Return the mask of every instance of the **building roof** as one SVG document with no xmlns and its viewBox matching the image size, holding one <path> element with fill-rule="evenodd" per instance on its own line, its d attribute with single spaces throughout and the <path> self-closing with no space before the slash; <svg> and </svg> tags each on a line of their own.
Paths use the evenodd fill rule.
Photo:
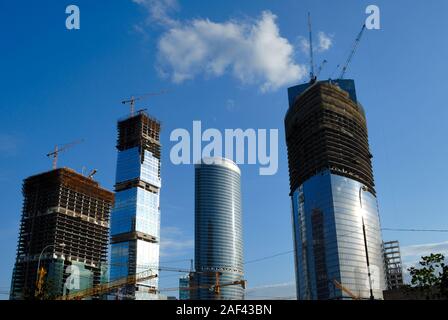
<svg viewBox="0 0 448 320">
<path fill-rule="evenodd" d="M 221 166 L 236 172 L 241 176 L 241 172 L 237 164 L 233 161 L 229 159 L 220 157 L 205 157 L 200 160 L 201 161 L 194 166 L 196 167 L 200 167 L 206 165 L 212 165 Z"/>
</svg>

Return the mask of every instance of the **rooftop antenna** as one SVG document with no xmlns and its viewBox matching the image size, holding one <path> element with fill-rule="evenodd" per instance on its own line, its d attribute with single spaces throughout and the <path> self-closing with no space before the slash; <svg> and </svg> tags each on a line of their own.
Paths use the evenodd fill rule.
<svg viewBox="0 0 448 320">
<path fill-rule="evenodd" d="M 310 63 L 310 81 L 314 81 L 315 80 L 314 67 L 313 48 L 312 35 L 312 31 L 311 16 L 309 11 L 308 13 L 308 20 L 309 38 L 309 45 Z"/>
</svg>

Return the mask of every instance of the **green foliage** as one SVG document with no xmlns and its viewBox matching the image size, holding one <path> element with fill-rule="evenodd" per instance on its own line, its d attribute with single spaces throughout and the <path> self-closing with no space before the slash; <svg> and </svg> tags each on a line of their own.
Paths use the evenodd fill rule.
<svg viewBox="0 0 448 320">
<path fill-rule="evenodd" d="M 445 265 L 445 258 L 443 254 L 437 253 L 427 256 L 423 256 L 419 263 L 420 267 L 412 267 L 408 269 L 412 278 L 411 283 L 413 287 L 420 290 L 424 294 L 427 299 L 432 299 L 436 294 L 441 296 L 443 298 L 448 299 L 448 266 Z"/>
</svg>

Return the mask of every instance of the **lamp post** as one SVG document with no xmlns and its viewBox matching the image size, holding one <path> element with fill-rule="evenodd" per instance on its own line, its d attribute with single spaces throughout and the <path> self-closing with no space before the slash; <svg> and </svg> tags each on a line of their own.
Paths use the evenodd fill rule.
<svg viewBox="0 0 448 320">
<path fill-rule="evenodd" d="M 362 225 L 363 234 L 366 257 L 368 275 L 370 294 L 370 300 L 374 300 L 373 290 L 372 287 L 372 282 L 371 275 L 369 258 L 368 251 L 367 239 L 366 234 L 366 230 L 364 220 L 364 215 L 362 205 L 362 191 L 368 191 L 368 188 L 365 186 L 361 186 L 359 189 L 359 198 L 361 211 Z"/>
<path fill-rule="evenodd" d="M 39 256 L 37 269 L 36 278 L 36 286 L 39 279 L 39 272 L 41 260 L 42 256 L 45 251 L 46 250 L 51 247 L 56 247 L 56 244 L 52 244 L 45 246 L 42 250 Z M 65 246 L 65 243 L 62 243 L 58 246 L 62 248 L 66 247 Z"/>
</svg>

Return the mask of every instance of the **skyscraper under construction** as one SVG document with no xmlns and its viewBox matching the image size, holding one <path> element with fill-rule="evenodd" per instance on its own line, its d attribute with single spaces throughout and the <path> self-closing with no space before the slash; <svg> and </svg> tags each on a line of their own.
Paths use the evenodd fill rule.
<svg viewBox="0 0 448 320">
<path fill-rule="evenodd" d="M 91 178 L 83 176 L 68 168 L 62 168 L 32 176 L 24 180 L 23 187 L 24 202 L 20 227 L 16 261 L 13 272 L 10 299 L 50 299 L 97 285 L 107 280 L 107 252 L 109 229 L 109 220 L 114 198 L 113 193 L 100 187 L 98 183 Z"/>
<path fill-rule="evenodd" d="M 152 270 L 155 276 L 158 275 L 159 261 L 160 226 L 160 212 L 159 199 L 161 184 L 160 167 L 161 163 L 160 122 L 141 111 L 118 122 L 118 137 L 117 146 L 118 154 L 115 190 L 115 205 L 111 219 L 111 271 L 110 276 L 112 281 L 124 277 Z M 144 300 L 157 298 L 158 278 L 154 278 L 121 288 L 117 294 L 118 299 Z"/>
<path fill-rule="evenodd" d="M 288 88 L 289 108 L 285 117 L 286 143 L 287 143 L 294 235 L 297 295 L 298 299 L 349 299 L 360 298 L 381 299 L 385 284 L 380 226 L 371 161 L 372 155 L 369 149 L 366 119 L 363 108 L 357 99 L 354 80 L 316 81 Z"/>
</svg>

